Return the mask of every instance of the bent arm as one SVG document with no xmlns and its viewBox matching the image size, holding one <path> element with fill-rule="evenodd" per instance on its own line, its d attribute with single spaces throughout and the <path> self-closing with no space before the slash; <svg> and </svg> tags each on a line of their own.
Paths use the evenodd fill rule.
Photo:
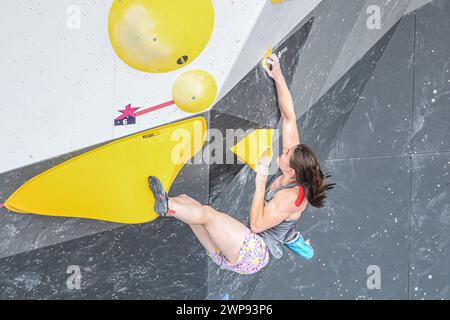
<svg viewBox="0 0 450 320">
<path fill-rule="evenodd" d="M 279 224 L 286 219 L 292 214 L 299 210 L 294 205 L 296 198 L 296 194 L 290 190 L 279 191 L 276 197 L 265 206 L 264 205 L 264 192 L 261 200 L 261 193 L 255 193 L 252 204 L 253 216 L 250 224 L 252 232 L 256 233 L 260 233 L 273 227 Z"/>
<path fill-rule="evenodd" d="M 251 205 L 250 212 L 249 223 L 250 221 L 250 227 L 253 232 L 256 233 L 260 232 L 257 228 L 258 224 L 262 220 L 264 211 L 265 203 L 264 199 L 265 189 L 263 184 L 258 184 L 256 187 L 255 193 L 254 193 Z"/>
</svg>

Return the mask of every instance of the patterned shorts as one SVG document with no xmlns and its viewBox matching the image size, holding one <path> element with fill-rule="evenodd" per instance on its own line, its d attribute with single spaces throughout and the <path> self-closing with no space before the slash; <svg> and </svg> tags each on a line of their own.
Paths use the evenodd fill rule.
<svg viewBox="0 0 450 320">
<path fill-rule="evenodd" d="M 234 265 L 230 263 L 217 247 L 215 254 L 207 254 L 222 270 L 227 270 L 246 275 L 253 274 L 259 271 L 267 265 L 269 261 L 269 251 L 263 239 L 258 235 L 250 231 L 250 229 L 246 228 L 243 246 L 241 247 L 238 260 Z"/>
</svg>

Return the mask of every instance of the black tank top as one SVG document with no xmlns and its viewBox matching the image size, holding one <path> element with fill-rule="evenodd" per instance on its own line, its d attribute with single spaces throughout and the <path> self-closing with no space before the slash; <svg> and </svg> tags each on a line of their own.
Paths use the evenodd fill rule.
<svg viewBox="0 0 450 320">
<path fill-rule="evenodd" d="M 282 245 L 287 242 L 291 240 L 295 237 L 297 232 L 296 227 L 296 221 L 287 221 L 285 220 L 278 225 L 271 228 L 260 233 L 258 233 L 262 238 L 265 242 L 272 256 L 277 259 L 281 259 L 283 252 L 279 245 Z M 265 201 L 269 202 L 273 199 L 276 193 L 282 190 L 288 189 L 299 186 L 301 184 L 295 182 L 282 186 L 278 187 L 271 191 L 267 190 L 265 196 Z M 273 178 L 271 182 L 275 181 Z M 271 183 L 267 185 L 270 187 Z M 275 178 L 279 176 L 278 174 Z"/>
</svg>

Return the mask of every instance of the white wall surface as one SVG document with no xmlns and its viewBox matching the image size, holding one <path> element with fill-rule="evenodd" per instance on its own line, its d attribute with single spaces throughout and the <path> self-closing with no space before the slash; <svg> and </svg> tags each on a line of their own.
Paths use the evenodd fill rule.
<svg viewBox="0 0 450 320">
<path fill-rule="evenodd" d="M 48 0 L 44 1 L 4 0 L 0 17 L 0 109 L 2 121 L 0 128 L 0 172 L 2 172 L 103 141 L 111 138 L 111 122 L 110 115 L 112 107 L 114 64 L 114 53 L 111 49 L 107 35 L 107 24 L 109 5 L 107 1 Z M 69 30 L 66 23 L 67 15 L 66 10 L 72 4 L 78 4 L 82 9 L 83 17 L 80 30 Z"/>
<path fill-rule="evenodd" d="M 112 0 L 48 0 L 42 1 L 2 0 L 3 7 L 0 16 L 0 109 L 3 123 L 0 127 L 0 173 L 24 166 L 76 150 L 189 116 L 175 106 L 139 117 L 136 125 L 115 128 L 112 121 L 121 114 L 116 111 L 130 103 L 134 106 L 141 107 L 151 106 L 171 100 L 171 88 L 178 75 L 193 69 L 199 68 L 207 71 L 215 77 L 220 91 L 232 66 L 240 53 L 254 24 L 267 0 L 213 0 L 215 11 L 215 26 L 209 44 L 197 59 L 182 69 L 164 74 L 148 74 L 130 68 L 116 56 L 111 46 L 108 34 L 108 16 Z M 70 15 L 67 11 L 72 4 L 81 8 L 81 29 L 72 30 L 67 27 L 67 21 Z"/>
</svg>

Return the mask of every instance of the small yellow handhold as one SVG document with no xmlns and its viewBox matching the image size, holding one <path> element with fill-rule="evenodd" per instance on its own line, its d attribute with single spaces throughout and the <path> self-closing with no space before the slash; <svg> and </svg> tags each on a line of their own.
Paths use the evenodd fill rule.
<svg viewBox="0 0 450 320">
<path fill-rule="evenodd" d="M 263 59 L 262 60 L 262 65 L 265 67 L 270 68 L 268 64 L 267 63 L 266 59 L 270 56 L 272 55 L 273 49 L 271 48 L 269 48 L 266 52 Z"/>
</svg>

